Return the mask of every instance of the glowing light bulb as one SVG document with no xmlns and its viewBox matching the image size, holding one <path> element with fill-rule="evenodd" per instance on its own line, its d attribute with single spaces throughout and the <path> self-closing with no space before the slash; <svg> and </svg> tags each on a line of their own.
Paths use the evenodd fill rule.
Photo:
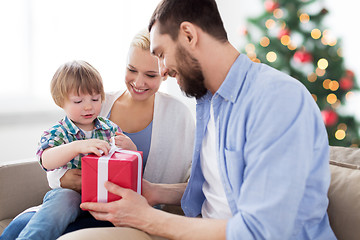
<svg viewBox="0 0 360 240">
<path fill-rule="evenodd" d="M 313 98 L 315 101 L 316 103 L 317 101 L 317 96 L 315 94 L 311 94 Z"/>
<path fill-rule="evenodd" d="M 340 129 L 336 131 L 335 134 L 335 138 L 338 140 L 343 140 L 346 136 L 346 132 L 344 130 Z"/>
<path fill-rule="evenodd" d="M 265 26 L 269 29 L 273 28 L 275 25 L 275 21 L 272 19 L 270 19 L 265 22 Z"/>
<path fill-rule="evenodd" d="M 347 125 L 345 123 L 341 123 L 337 126 L 337 129 L 341 130 L 339 129 L 346 131 L 347 129 Z"/>
<path fill-rule="evenodd" d="M 245 50 L 247 53 L 251 53 L 255 52 L 255 45 L 250 43 L 246 45 Z"/>
<path fill-rule="evenodd" d="M 318 68 L 317 68 L 315 72 L 316 72 L 316 74 L 320 77 L 325 75 L 326 71 L 322 69 Z"/>
<path fill-rule="evenodd" d="M 282 9 L 278 8 L 276 9 L 275 9 L 273 13 L 274 17 L 278 19 L 283 17 L 284 13 Z"/>
<path fill-rule="evenodd" d="M 260 45 L 263 47 L 267 47 L 270 43 L 270 41 L 268 37 L 262 37 L 260 41 Z"/>
<path fill-rule="evenodd" d="M 327 101 L 329 104 L 333 104 L 337 102 L 337 96 L 334 94 L 332 93 L 327 96 Z"/>
<path fill-rule="evenodd" d="M 325 70 L 328 66 L 328 61 L 324 58 L 323 58 L 319 60 L 317 64 L 319 69 Z"/>
<path fill-rule="evenodd" d="M 313 29 L 311 32 L 311 37 L 314 39 L 319 39 L 321 36 L 321 31 L 318 29 Z"/>
<path fill-rule="evenodd" d="M 342 48 L 338 48 L 337 53 L 339 57 L 343 57 L 343 55 Z"/>
<path fill-rule="evenodd" d="M 291 43 L 287 46 L 289 50 L 293 50 L 297 49 L 297 45 L 295 43 L 291 42 L 289 42 Z"/>
<path fill-rule="evenodd" d="M 277 59 L 277 54 L 275 52 L 271 51 L 272 52 L 268 52 L 266 55 L 266 57 L 267 61 L 271 62 L 275 62 Z"/>
<path fill-rule="evenodd" d="M 299 17 L 301 23 L 305 23 L 309 22 L 310 18 L 308 14 L 304 13 L 302 13 Z"/>
<path fill-rule="evenodd" d="M 280 39 L 282 44 L 286 46 L 289 45 L 291 40 L 290 41 L 290 36 L 289 35 L 285 35 L 280 38 L 282 39 Z"/>
<path fill-rule="evenodd" d="M 323 82 L 323 86 L 325 89 L 329 89 L 329 84 L 330 86 L 331 80 L 329 79 L 325 79 Z"/>
<path fill-rule="evenodd" d="M 354 95 L 354 93 L 350 91 L 348 93 L 347 92 L 345 96 L 346 100 L 350 100 Z"/>
<path fill-rule="evenodd" d="M 317 79 L 317 75 L 314 73 L 310 73 L 307 77 L 307 78 L 309 82 L 315 82 Z"/>
<path fill-rule="evenodd" d="M 329 89 L 333 91 L 334 91 L 338 90 L 339 86 L 339 83 L 336 81 L 331 81 L 329 84 Z"/>
</svg>

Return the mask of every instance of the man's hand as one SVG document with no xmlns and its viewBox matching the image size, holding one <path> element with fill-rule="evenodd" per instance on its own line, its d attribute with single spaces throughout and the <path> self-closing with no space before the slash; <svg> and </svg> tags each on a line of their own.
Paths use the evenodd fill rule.
<svg viewBox="0 0 360 240">
<path fill-rule="evenodd" d="M 168 239 L 204 239 L 208 240 L 217 239 L 225 239 L 227 220 L 222 220 L 195 218 L 190 218 L 172 214 L 156 209 L 150 206 L 145 198 L 132 190 L 122 188 L 110 182 L 106 182 L 105 186 L 108 191 L 113 193 L 122 197 L 120 200 L 108 203 L 98 203 L 90 202 L 81 204 L 80 207 L 85 210 L 89 210 L 94 217 L 99 220 L 104 220 L 112 222 L 116 227 L 121 227 L 119 226 L 136 228 L 153 235 L 162 236 Z M 161 192 L 167 189 L 174 194 L 174 188 L 170 187 L 162 188 Z M 176 189 L 180 190 L 182 185 L 177 185 Z M 161 184 L 154 184 L 155 187 L 161 186 Z M 144 182 L 146 187 L 148 182 Z"/>
<path fill-rule="evenodd" d="M 148 203 L 144 197 L 133 191 L 128 189 L 122 188 L 110 182 L 106 182 L 105 187 L 108 191 L 122 197 L 120 200 L 108 203 L 96 203 L 90 202 L 81 204 L 80 207 L 85 210 L 89 210 L 92 215 L 97 219 L 112 222 L 115 226 L 119 226 L 136 227 L 138 228 L 144 224 L 143 220 L 147 218 L 144 216 L 149 216 L 149 212 L 154 210 Z"/>
<path fill-rule="evenodd" d="M 60 179 L 60 185 L 62 188 L 66 188 L 71 189 L 80 193 L 81 193 L 81 169 L 70 169 L 65 172 L 65 173 Z"/>
</svg>

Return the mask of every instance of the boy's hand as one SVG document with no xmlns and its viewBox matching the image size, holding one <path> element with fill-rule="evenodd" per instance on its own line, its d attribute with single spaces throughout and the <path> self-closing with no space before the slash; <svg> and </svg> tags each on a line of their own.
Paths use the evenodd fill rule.
<svg viewBox="0 0 360 240">
<path fill-rule="evenodd" d="M 135 145 L 129 137 L 122 133 L 118 132 L 116 132 L 115 143 L 115 144 L 117 147 L 125 149 L 130 150 L 136 151 L 137 149 L 136 145 Z"/>
<path fill-rule="evenodd" d="M 72 143 L 76 143 L 78 148 L 78 152 L 83 154 L 87 154 L 92 153 L 98 156 L 100 156 L 102 155 L 102 151 L 106 156 L 109 152 L 110 148 L 111 148 L 109 143 L 104 140 L 96 139 L 88 139 L 86 140 L 76 141 Z"/>
</svg>

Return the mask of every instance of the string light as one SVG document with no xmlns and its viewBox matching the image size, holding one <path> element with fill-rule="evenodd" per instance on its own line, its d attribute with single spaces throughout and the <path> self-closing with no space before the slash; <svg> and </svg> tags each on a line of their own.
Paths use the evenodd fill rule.
<svg viewBox="0 0 360 240">
<path fill-rule="evenodd" d="M 340 107 L 341 103 L 341 102 L 338 98 L 335 103 L 331 105 L 333 109 L 336 109 Z"/>
<path fill-rule="evenodd" d="M 278 19 L 283 17 L 284 14 L 282 9 L 278 8 L 276 9 L 275 9 L 273 13 L 274 17 Z"/>
<path fill-rule="evenodd" d="M 263 47 L 267 47 L 270 43 L 270 42 L 269 38 L 264 36 L 265 37 L 262 37 L 260 41 L 260 45 Z"/>
<path fill-rule="evenodd" d="M 331 80 L 330 79 L 326 79 L 323 81 L 323 85 L 324 89 L 329 89 L 329 84 L 330 86 Z"/>
<path fill-rule="evenodd" d="M 270 29 L 274 27 L 275 25 L 275 21 L 272 19 L 268 19 L 265 23 L 266 28 Z"/>
<path fill-rule="evenodd" d="M 246 54 L 248 55 L 247 56 L 252 60 L 252 59 L 256 59 L 257 57 L 256 53 L 254 52 L 250 52 Z"/>
<path fill-rule="evenodd" d="M 340 57 L 344 56 L 342 54 L 342 48 L 338 48 L 337 53 L 339 57 Z"/>
<path fill-rule="evenodd" d="M 290 36 L 289 35 L 285 35 L 281 37 L 281 43 L 286 46 L 290 44 Z"/>
<path fill-rule="evenodd" d="M 245 50 L 247 53 L 251 53 L 255 52 L 255 45 L 251 43 L 250 43 L 246 45 Z"/>
<path fill-rule="evenodd" d="M 311 37 L 314 39 L 319 39 L 321 36 L 321 31 L 318 29 L 313 29 L 311 32 Z"/>
<path fill-rule="evenodd" d="M 326 71 L 322 69 L 318 68 L 317 68 L 315 72 L 316 72 L 317 76 L 321 77 L 325 75 Z"/>
<path fill-rule="evenodd" d="M 310 18 L 308 14 L 304 13 L 302 13 L 299 17 L 301 23 L 305 23 L 309 22 Z"/>
<path fill-rule="evenodd" d="M 327 102 L 330 104 L 335 104 L 337 100 L 337 96 L 334 94 L 332 93 L 328 95 L 327 98 Z"/>
<path fill-rule="evenodd" d="M 354 95 L 354 93 L 350 91 L 348 93 L 347 92 L 345 96 L 346 100 L 352 99 L 350 98 L 353 97 Z"/>
<path fill-rule="evenodd" d="M 328 41 L 328 45 L 331 46 L 335 46 L 337 43 L 337 39 L 333 38 L 334 39 L 331 39 Z"/>
<path fill-rule="evenodd" d="M 334 91 L 338 90 L 339 86 L 339 83 L 336 81 L 331 81 L 329 84 L 329 89 L 333 91 Z"/>
<path fill-rule="evenodd" d="M 310 73 L 307 77 L 307 78 L 309 82 L 315 82 L 317 79 L 317 75 L 314 73 Z"/>
<path fill-rule="evenodd" d="M 328 66 L 328 61 L 324 58 L 323 58 L 319 60 L 317 64 L 319 69 L 325 70 Z"/>
<path fill-rule="evenodd" d="M 338 140 L 343 140 L 346 136 L 346 132 L 344 130 L 340 129 L 336 131 L 335 134 L 335 138 Z"/>
<path fill-rule="evenodd" d="M 289 42 L 291 43 L 287 46 L 289 50 L 293 50 L 297 49 L 297 45 L 295 43 L 291 42 Z"/>
<path fill-rule="evenodd" d="M 317 101 L 317 96 L 315 94 L 311 94 L 313 98 L 315 101 L 316 103 Z"/>
<path fill-rule="evenodd" d="M 346 131 L 347 129 L 347 125 L 345 123 L 341 123 L 337 126 L 337 129 L 341 130 L 339 129 Z"/>
<path fill-rule="evenodd" d="M 266 59 L 270 62 L 275 62 L 277 59 L 277 54 L 275 52 L 271 51 L 270 53 L 269 51 L 266 55 Z"/>
</svg>

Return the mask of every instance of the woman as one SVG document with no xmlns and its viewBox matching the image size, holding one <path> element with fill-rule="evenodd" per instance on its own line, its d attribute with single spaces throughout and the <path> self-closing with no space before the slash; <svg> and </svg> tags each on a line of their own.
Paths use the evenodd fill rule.
<svg viewBox="0 0 360 240">
<path fill-rule="evenodd" d="M 136 35 L 130 45 L 125 76 L 126 90 L 111 93 L 107 94 L 100 115 L 108 118 L 119 126 L 124 132 L 136 145 L 139 151 L 143 151 L 144 167 L 143 178 L 154 183 L 178 183 L 185 182 L 190 174 L 195 124 L 190 111 L 183 103 L 171 96 L 164 93 L 158 92 L 161 82 L 167 79 L 159 76 L 159 69 L 157 59 L 150 54 L 150 47 L 149 34 L 146 30 Z M 53 188 L 60 187 L 81 191 L 81 171 L 77 169 L 48 172 L 49 185 Z M 77 220 L 69 226 L 65 233 L 83 228 L 94 227 L 113 226 L 108 222 L 97 221 L 87 212 L 83 212 Z M 14 239 L 31 218 L 34 212 L 28 212 L 16 218 L 5 230 L 0 239 Z M 121 141 L 122 136 L 118 136 L 115 141 Z"/>
</svg>

